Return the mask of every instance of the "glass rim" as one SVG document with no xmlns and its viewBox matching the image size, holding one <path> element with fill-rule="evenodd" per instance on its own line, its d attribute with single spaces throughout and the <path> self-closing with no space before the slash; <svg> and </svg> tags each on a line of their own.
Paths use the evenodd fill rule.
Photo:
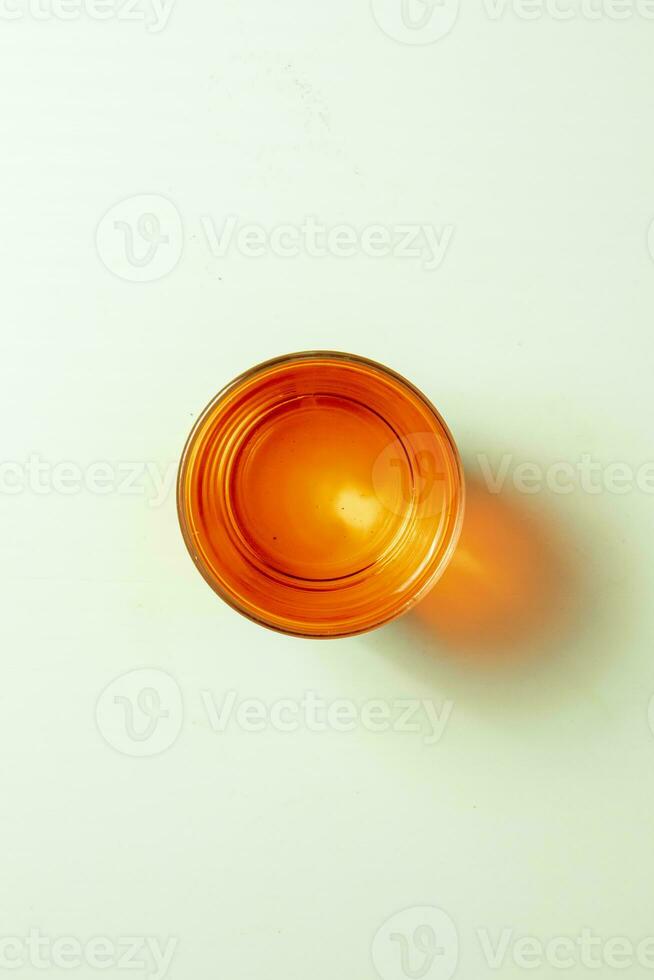
<svg viewBox="0 0 654 980">
<path fill-rule="evenodd" d="M 362 635 L 387 625 L 407 613 L 429 593 L 448 565 L 459 541 L 465 510 L 465 477 L 461 457 L 452 433 L 440 412 L 418 387 L 398 372 L 379 362 L 361 355 L 339 351 L 322 349 L 292 352 L 262 361 L 236 376 L 218 391 L 200 412 L 186 440 L 180 457 L 176 485 L 176 500 L 178 521 L 185 545 L 196 567 L 211 589 L 229 606 L 251 622 L 277 633 L 303 639 L 327 640 Z M 334 360 L 369 367 L 393 379 L 416 395 L 435 417 L 445 436 L 457 477 L 459 496 L 449 539 L 436 566 L 418 591 L 410 596 L 402 606 L 373 624 L 336 633 L 310 633 L 301 629 L 284 628 L 254 614 L 220 584 L 197 553 L 184 499 L 185 484 L 191 450 L 207 418 L 232 390 L 269 369 L 308 360 Z"/>
</svg>

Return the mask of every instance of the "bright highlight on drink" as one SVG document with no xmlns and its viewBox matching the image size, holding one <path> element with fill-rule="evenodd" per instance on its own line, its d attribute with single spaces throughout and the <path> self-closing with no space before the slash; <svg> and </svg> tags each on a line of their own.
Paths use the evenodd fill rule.
<svg viewBox="0 0 654 980">
<path fill-rule="evenodd" d="M 425 595 L 445 568 L 456 544 L 463 512 L 463 475 L 455 443 L 439 413 L 415 387 L 389 369 L 360 357 L 335 352 L 305 352 L 265 362 L 233 381 L 206 408 L 192 431 L 183 454 L 178 481 L 178 507 L 182 533 L 193 560 L 211 587 L 229 604 L 259 624 L 293 635 L 321 638 L 352 635 L 378 627 L 404 613 Z"/>
</svg>

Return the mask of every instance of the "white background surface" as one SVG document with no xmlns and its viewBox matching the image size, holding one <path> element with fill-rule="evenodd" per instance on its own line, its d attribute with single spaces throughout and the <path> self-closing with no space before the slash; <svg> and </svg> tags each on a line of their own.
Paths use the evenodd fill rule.
<svg viewBox="0 0 654 980">
<path fill-rule="evenodd" d="M 269 356 L 309 347 L 350 350 L 385 362 L 417 383 L 443 411 L 475 479 L 477 453 L 516 464 L 592 460 L 638 467 L 652 459 L 652 307 L 654 275 L 647 234 L 654 212 L 652 22 L 640 15 L 591 21 L 572 0 L 573 19 L 490 16 L 479 0 L 465 2 L 450 33 L 433 44 L 403 44 L 383 32 L 366 3 L 177 2 L 164 29 L 153 34 L 141 20 L 39 18 L 26 6 L 15 20 L 0 19 L 2 341 L 2 460 L 23 467 L 31 456 L 49 464 L 147 463 L 169 477 L 197 411 L 234 375 Z M 556 527 L 560 560 L 576 572 L 563 597 L 565 626 L 522 636 L 511 659 L 497 667 L 405 622 L 365 637 L 334 643 L 303 642 L 261 631 L 220 603 L 193 569 L 178 532 L 172 491 L 155 506 L 152 480 L 140 480 L 140 492 L 62 493 L 50 470 L 42 493 L 5 466 L 0 498 L 3 614 L 0 933 L 23 941 L 32 928 L 53 938 L 174 937 L 178 943 L 169 978 L 231 978 L 402 978 L 522 977 L 513 944 L 518 937 L 624 937 L 635 943 L 652 934 L 654 740 L 647 715 L 654 686 L 652 595 L 652 494 L 544 490 L 519 501 L 530 521 Z M 229 215 L 270 229 L 314 216 L 325 225 L 425 224 L 454 230 L 442 264 L 428 271 L 419 258 L 212 255 L 201 225 L 204 214 L 220 229 Z M 219 706 L 229 691 L 270 704 L 313 692 L 325 702 L 418 699 L 453 707 L 443 738 L 429 746 L 420 732 L 353 730 L 248 731 L 232 719 L 224 732 L 213 731 L 207 697 Z M 184 233 L 162 226 L 178 264 L 162 279 L 132 283 L 106 267 L 120 259 L 121 232 L 111 224 L 97 251 L 95 230 L 112 205 L 142 195 L 164 196 L 180 214 Z M 459 961 L 449 932 L 428 973 L 414 947 L 411 974 L 401 969 L 399 940 L 383 939 L 373 959 L 373 937 L 394 913 L 426 905 L 443 909 L 459 934 Z M 120 676 L 142 667 L 169 714 L 150 741 L 130 741 L 122 697 L 135 698 L 143 683 L 128 679 L 95 708 L 104 689 Z M 504 929 L 514 930 L 503 966 L 492 971 L 477 932 L 487 929 L 494 945 Z M 85 965 L 75 976 L 148 976 Z M 15 977 L 40 976 L 24 947 Z M 568 976 L 592 974 L 576 952 Z M 650 975 L 634 958 L 624 976 Z M 400 925 L 410 942 L 418 920 Z M 139 216 L 139 202 L 117 219 Z"/>
</svg>

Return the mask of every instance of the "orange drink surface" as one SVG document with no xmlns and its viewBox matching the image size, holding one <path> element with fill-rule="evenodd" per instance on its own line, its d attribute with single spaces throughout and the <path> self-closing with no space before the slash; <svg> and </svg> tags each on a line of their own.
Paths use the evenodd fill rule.
<svg viewBox="0 0 654 980">
<path fill-rule="evenodd" d="M 181 527 L 189 552 L 207 581 L 227 602 L 256 622 L 283 632 L 308 637 L 335 637 L 359 633 L 376 627 L 404 613 L 428 591 L 443 570 L 456 544 L 462 516 L 463 484 L 458 454 L 450 433 L 434 408 L 412 385 L 383 366 L 356 356 L 330 352 L 307 352 L 279 358 L 256 367 L 227 386 L 207 407 L 192 431 L 183 454 L 178 481 L 178 507 Z"/>
</svg>

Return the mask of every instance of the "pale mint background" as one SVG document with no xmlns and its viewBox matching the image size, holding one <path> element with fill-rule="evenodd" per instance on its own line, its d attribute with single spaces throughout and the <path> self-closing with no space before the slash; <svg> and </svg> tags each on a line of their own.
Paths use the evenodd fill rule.
<svg viewBox="0 0 654 980">
<path fill-rule="evenodd" d="M 382 32 L 367 2 L 177 2 L 163 31 L 119 20 L 0 20 L 2 347 L 2 461 L 23 463 L 32 453 L 49 462 L 149 461 L 163 470 L 177 459 L 194 416 L 226 381 L 255 362 L 295 349 L 336 348 L 375 357 L 414 380 L 439 406 L 478 477 L 477 454 L 540 466 L 591 458 L 636 469 L 652 460 L 654 266 L 647 239 L 654 212 L 654 22 L 637 13 L 627 20 L 490 17 L 479 0 L 465 2 L 450 33 L 431 44 L 404 44 Z M 654 936 L 654 739 L 647 715 L 654 688 L 653 493 L 591 493 L 576 485 L 570 494 L 518 495 L 528 520 L 557 528 L 556 554 L 572 578 L 551 613 L 557 628 L 521 636 L 511 662 L 495 668 L 404 622 L 365 637 L 331 644 L 296 641 L 258 629 L 223 606 L 194 571 L 178 533 L 172 493 L 156 508 L 142 494 L 33 492 L 0 495 L 3 614 L 0 785 L 0 934 L 20 938 L 34 928 L 52 937 L 176 937 L 171 978 L 373 980 L 373 938 L 388 918 L 405 909 L 435 906 L 447 913 L 459 934 L 458 978 L 558 976 L 548 964 L 528 972 L 510 954 L 496 971 L 483 958 L 477 930 L 548 939 L 591 931 L 603 940 Z M 219 230 L 229 214 L 269 229 L 313 216 L 327 225 L 426 224 L 454 229 L 441 265 L 430 271 L 416 258 L 211 255 L 200 218 L 210 214 Z M 420 733 L 355 731 L 213 731 L 201 692 L 273 703 L 312 691 L 325 702 L 415 699 L 454 703 L 443 737 L 429 746 Z M 112 205 L 138 195 L 164 196 L 182 218 L 185 248 L 175 269 L 155 282 L 127 282 L 107 269 L 96 249 L 96 228 Z M 173 742 L 139 759 L 115 750 L 130 687 L 97 700 L 115 678 L 141 668 L 170 675 L 173 687 L 160 689 Z M 451 946 L 424 976 L 445 980 L 455 965 Z M 404 980 L 392 939 L 382 980 Z M 116 977 L 146 974 L 86 966 L 71 975 Z M 649 976 L 642 964 L 618 972 L 605 963 L 601 975 Z M 568 977 L 593 974 L 577 957 Z M 15 977 L 45 975 L 26 963 Z"/>
</svg>

